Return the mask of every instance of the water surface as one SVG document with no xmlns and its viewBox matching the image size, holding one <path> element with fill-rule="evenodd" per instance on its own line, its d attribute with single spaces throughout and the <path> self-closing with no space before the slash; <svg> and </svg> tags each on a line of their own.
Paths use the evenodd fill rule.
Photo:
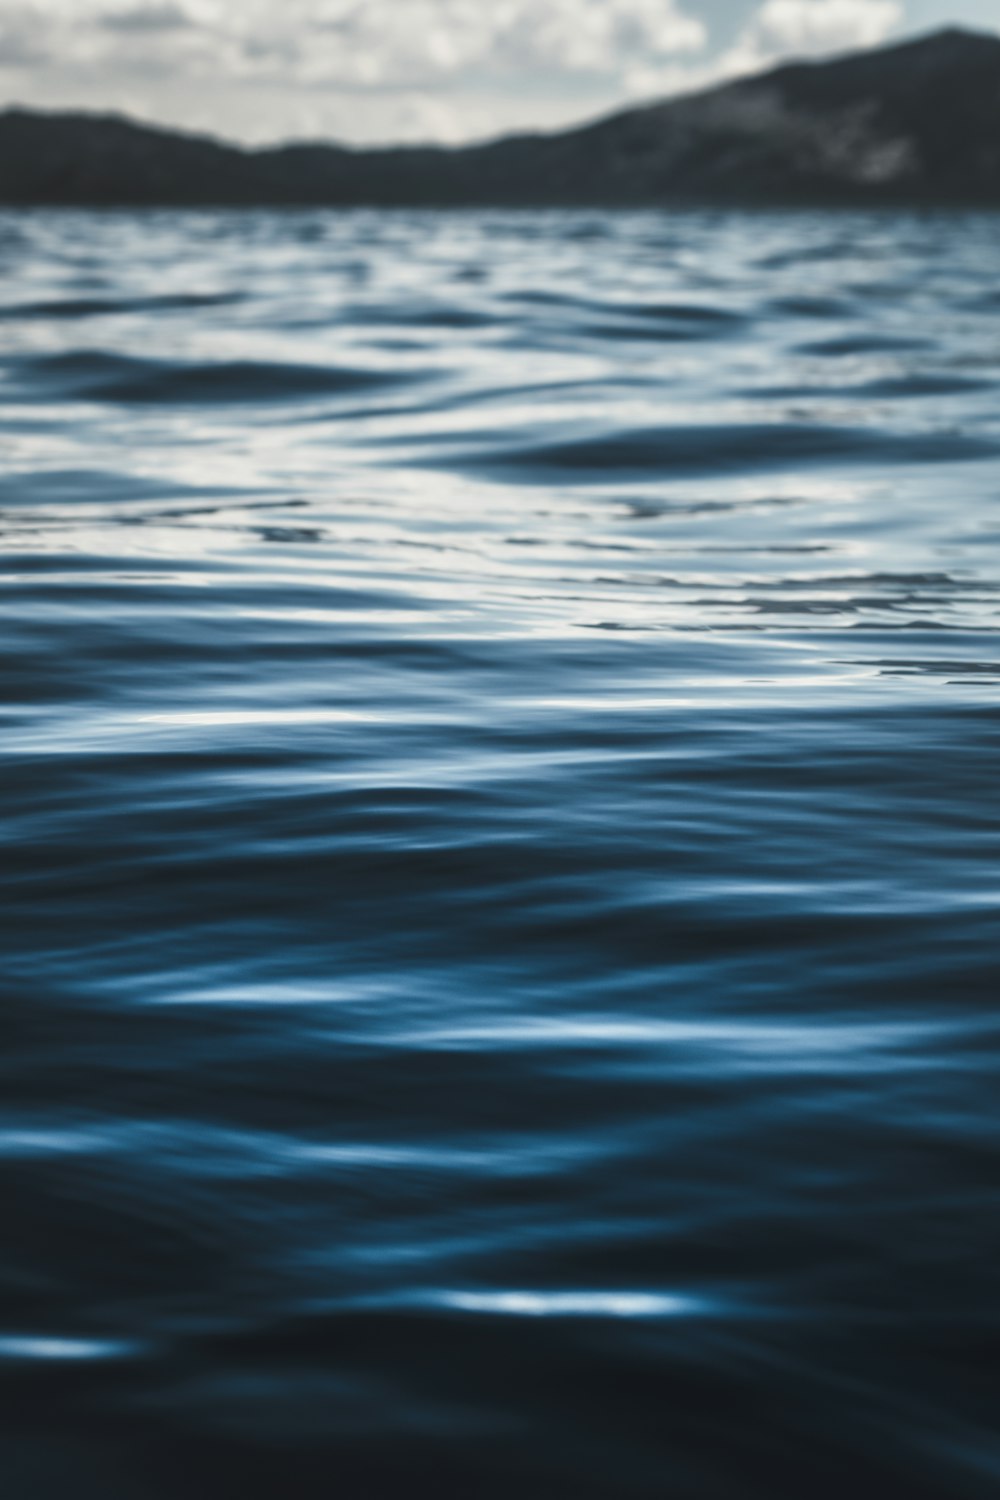
<svg viewBox="0 0 1000 1500">
<path fill-rule="evenodd" d="M 5 1226 L 0 1263 L 0 1452 L 5 1500 L 201 1500 L 252 1495 L 659 1500 L 798 1500 L 851 1493 L 951 1500 L 994 1495 L 1000 1466 L 993 1397 L 998 1315 L 1000 472 L 1000 220 L 985 216 L 350 214 L 0 216 L 0 715 L 4 1044 L 0 1134 Z"/>
</svg>

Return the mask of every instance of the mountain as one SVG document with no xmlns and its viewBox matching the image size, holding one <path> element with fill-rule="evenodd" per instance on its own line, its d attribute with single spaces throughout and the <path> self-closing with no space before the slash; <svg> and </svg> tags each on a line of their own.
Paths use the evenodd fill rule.
<svg viewBox="0 0 1000 1500">
<path fill-rule="evenodd" d="M 618 206 L 682 203 L 804 204 L 912 203 L 1000 205 L 1000 36 L 950 29 L 898 45 L 826 61 L 790 63 L 758 76 L 626 112 L 568 132 L 513 137 L 466 148 L 355 149 L 311 143 L 252 151 L 193 135 L 151 128 L 115 116 L 40 113 L 16 108 L 0 115 L 0 202 L 10 205 L 147 206 L 197 205 Z"/>
</svg>

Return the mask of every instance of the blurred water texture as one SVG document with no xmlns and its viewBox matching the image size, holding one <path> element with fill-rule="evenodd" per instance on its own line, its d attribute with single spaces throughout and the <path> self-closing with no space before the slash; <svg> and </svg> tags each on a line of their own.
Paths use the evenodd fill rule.
<svg viewBox="0 0 1000 1500">
<path fill-rule="evenodd" d="M 0 1458 L 5 1500 L 169 1500 L 265 1495 L 768 1500 L 860 1494 L 958 1500 L 996 1494 L 998 1274 L 1000 483 L 1000 222 L 994 216 L 691 214 L 36 214 L 0 216 L 0 776 L 5 1033 L 0 1139 L 5 1225 L 0 1262 Z"/>
</svg>

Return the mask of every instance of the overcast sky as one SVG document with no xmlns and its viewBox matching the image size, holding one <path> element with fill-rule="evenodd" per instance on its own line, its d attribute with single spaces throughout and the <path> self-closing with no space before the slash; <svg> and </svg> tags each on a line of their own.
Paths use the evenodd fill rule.
<svg viewBox="0 0 1000 1500">
<path fill-rule="evenodd" d="M 337 137 L 354 141 L 463 140 L 520 128 L 555 126 L 588 118 L 624 103 L 675 92 L 791 55 L 820 54 L 860 46 L 955 21 L 1000 31 L 1000 0 L 535 0 L 0 0 L 0 103 L 112 108 L 155 120 L 259 142 L 296 137 Z"/>
</svg>

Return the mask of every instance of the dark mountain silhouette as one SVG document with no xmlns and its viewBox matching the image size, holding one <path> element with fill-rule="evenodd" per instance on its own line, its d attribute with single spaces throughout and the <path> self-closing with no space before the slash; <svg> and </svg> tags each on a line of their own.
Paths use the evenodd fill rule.
<svg viewBox="0 0 1000 1500">
<path fill-rule="evenodd" d="M 763 75 L 623 113 L 565 133 L 517 136 L 474 147 L 359 150 L 317 143 L 251 151 L 110 116 L 40 113 L 17 109 L 0 115 L 0 202 L 24 205 L 542 205 L 650 205 L 692 202 L 783 204 L 927 203 L 1000 205 L 1000 37 L 951 29 L 899 45 L 821 62 L 785 64 Z"/>
</svg>

